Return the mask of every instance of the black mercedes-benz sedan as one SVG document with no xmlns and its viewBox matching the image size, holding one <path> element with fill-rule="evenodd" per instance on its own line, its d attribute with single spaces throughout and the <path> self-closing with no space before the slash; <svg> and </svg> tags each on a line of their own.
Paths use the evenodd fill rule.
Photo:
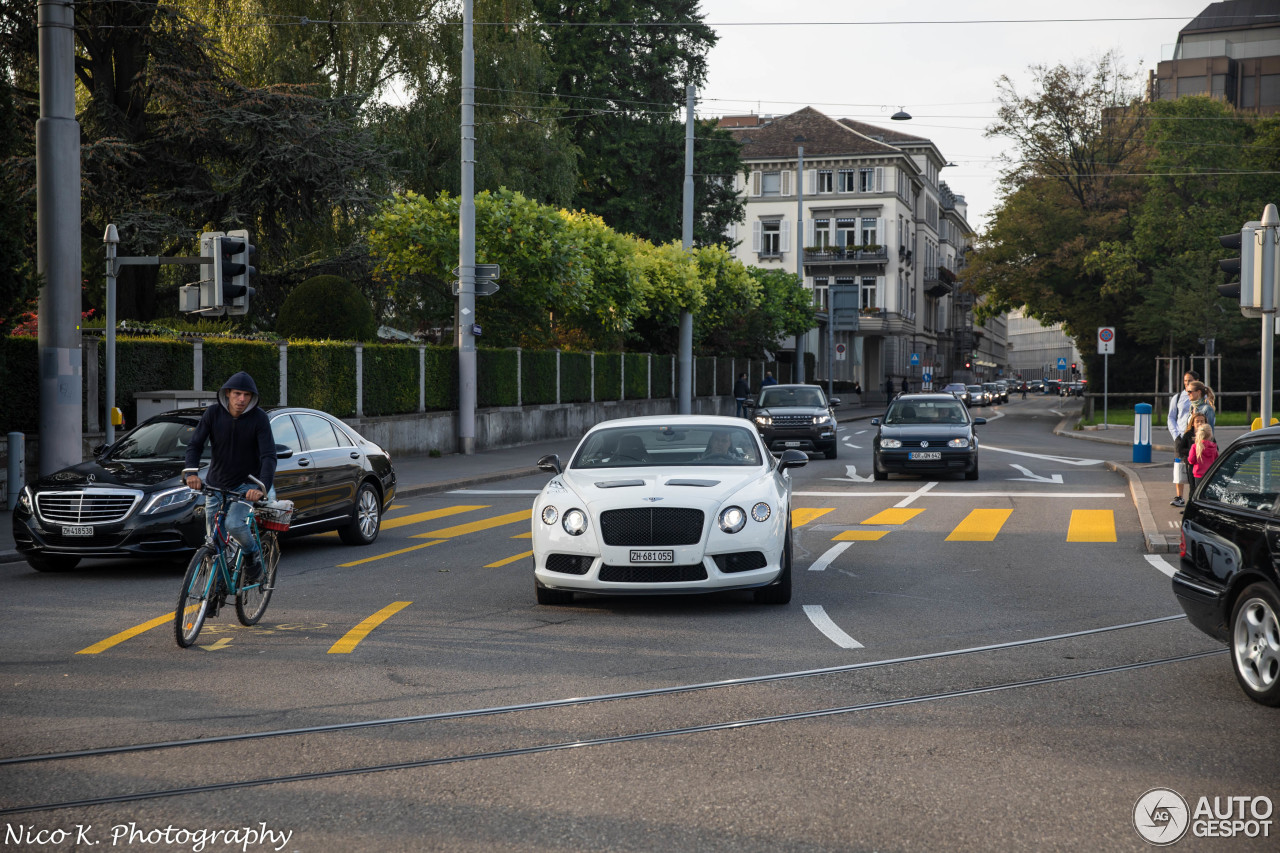
<svg viewBox="0 0 1280 853">
<path fill-rule="evenodd" d="M 971 418 L 966 406 L 951 394 L 935 393 L 901 394 L 892 401 L 884 417 L 872 419 L 871 423 L 878 427 L 873 453 L 873 473 L 876 480 L 886 480 L 890 472 L 931 476 L 962 472 L 967 480 L 979 479 L 979 445 L 974 426 L 986 423 L 986 418 Z"/>
<path fill-rule="evenodd" d="M 1201 480 L 1187 502 L 1182 521 L 1179 568 L 1172 580 L 1173 592 L 1192 625 L 1228 645 L 1236 679 L 1248 697 L 1262 704 L 1280 707 L 1280 426 L 1248 433 L 1230 445 Z"/>
<path fill-rule="evenodd" d="M 203 496 L 187 488 L 180 479 L 187 445 L 204 409 L 188 408 L 153 416 L 108 446 L 98 448 L 94 458 L 56 472 L 24 487 L 12 516 L 16 548 L 33 568 L 42 571 L 70 570 L 84 558 L 121 557 L 184 560 L 205 540 Z M 288 536 L 336 530 L 345 543 L 357 545 L 373 543 L 380 530 L 382 514 L 395 495 L 396 477 L 389 454 L 337 419 L 321 411 L 292 407 L 267 407 L 278 456 L 275 486 L 277 499 L 294 501 L 295 510 Z M 208 446 L 202 464 L 208 466 Z"/>
</svg>

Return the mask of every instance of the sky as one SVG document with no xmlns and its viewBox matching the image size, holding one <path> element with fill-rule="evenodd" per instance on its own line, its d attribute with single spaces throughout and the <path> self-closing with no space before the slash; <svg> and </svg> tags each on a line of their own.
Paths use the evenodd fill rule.
<svg viewBox="0 0 1280 853">
<path fill-rule="evenodd" d="M 1008 147 L 1006 140 L 984 138 L 984 131 L 995 119 L 996 78 L 1007 74 L 1020 94 L 1033 92 L 1030 66 L 1087 63 L 1115 49 L 1124 68 L 1138 69 L 1143 83 L 1162 57 L 1162 46 L 1175 44 L 1179 30 L 1210 4 L 1210 0 L 1074 0 L 1070 3 L 1035 0 L 879 0 L 873 3 L 850 0 L 701 0 L 704 21 L 714 28 L 720 40 L 710 53 L 708 83 L 698 94 L 699 117 L 756 113 L 782 115 L 809 105 L 834 118 L 852 118 L 932 139 L 951 166 L 943 170 L 942 179 L 968 202 L 970 225 L 979 232 L 998 203 L 999 154 Z M 913 120 L 894 123 L 889 117 L 903 107 Z M 1053 23 L 1029 23 L 1054 18 Z"/>
</svg>

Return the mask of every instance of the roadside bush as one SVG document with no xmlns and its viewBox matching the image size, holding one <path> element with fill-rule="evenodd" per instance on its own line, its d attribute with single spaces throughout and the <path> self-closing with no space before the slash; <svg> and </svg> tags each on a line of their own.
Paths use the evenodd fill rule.
<svg viewBox="0 0 1280 853">
<path fill-rule="evenodd" d="M 348 280 L 339 276 L 326 275 L 312 278 L 300 283 L 288 296 L 280 308 L 275 330 L 280 336 L 294 340 L 299 339 L 353 341 L 370 341 L 376 339 L 378 323 L 372 307 L 366 297 Z"/>
</svg>

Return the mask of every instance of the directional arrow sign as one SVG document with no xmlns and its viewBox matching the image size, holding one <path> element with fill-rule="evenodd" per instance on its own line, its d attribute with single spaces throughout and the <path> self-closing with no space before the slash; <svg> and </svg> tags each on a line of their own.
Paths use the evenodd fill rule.
<svg viewBox="0 0 1280 853">
<path fill-rule="evenodd" d="M 1012 481 L 1046 482 L 1060 484 L 1064 482 L 1061 474 L 1054 474 L 1047 477 L 1036 475 L 1027 468 L 1020 465 L 1012 464 L 1010 465 L 1025 475 L 1019 478 L 1008 478 Z"/>
<path fill-rule="evenodd" d="M 475 296 L 487 296 L 492 295 L 499 290 L 499 285 L 494 281 L 490 279 L 483 279 L 477 278 L 474 289 Z M 452 292 L 455 297 L 460 294 L 460 282 L 454 281 L 452 284 Z"/>
<path fill-rule="evenodd" d="M 500 265 L 496 264 L 475 264 L 475 277 L 478 283 L 481 279 L 496 280 L 500 277 Z M 455 276 L 461 276 L 461 267 L 453 268 L 452 274 Z"/>
</svg>

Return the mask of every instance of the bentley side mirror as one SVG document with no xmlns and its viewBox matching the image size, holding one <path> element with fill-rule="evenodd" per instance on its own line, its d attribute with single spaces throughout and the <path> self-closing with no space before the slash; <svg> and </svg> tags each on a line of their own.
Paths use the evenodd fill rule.
<svg viewBox="0 0 1280 853">
<path fill-rule="evenodd" d="M 556 474 L 562 473 L 562 464 L 557 454 L 551 454 L 545 456 L 538 460 L 537 467 L 542 470 Z"/>
</svg>

